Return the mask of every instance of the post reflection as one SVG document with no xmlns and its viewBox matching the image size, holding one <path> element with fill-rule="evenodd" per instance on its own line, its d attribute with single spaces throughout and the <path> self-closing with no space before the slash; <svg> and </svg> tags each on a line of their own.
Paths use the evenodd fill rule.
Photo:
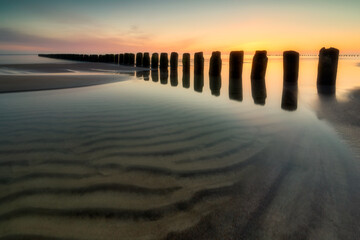
<svg viewBox="0 0 360 240">
<path fill-rule="evenodd" d="M 214 75 L 209 75 L 210 85 L 211 94 L 215 96 L 220 96 L 221 82 L 221 75 L 213 76 Z"/>
<path fill-rule="evenodd" d="M 170 80 L 171 86 L 178 86 L 178 74 L 177 69 L 171 69 L 170 72 Z"/>
<path fill-rule="evenodd" d="M 265 102 L 267 95 L 266 91 L 265 78 L 252 78 L 251 81 L 251 86 L 252 96 L 255 104 L 260 105 L 265 105 Z"/>
<path fill-rule="evenodd" d="M 203 91 L 204 81 L 204 75 L 202 74 L 198 75 L 200 74 L 195 74 L 194 77 L 194 90 L 197 92 L 201 92 Z"/>
<path fill-rule="evenodd" d="M 151 70 L 151 77 L 153 82 L 158 82 L 159 80 L 159 74 L 157 69 L 155 70 Z"/>
<path fill-rule="evenodd" d="M 298 88 L 297 84 L 295 85 L 288 85 L 284 84 L 283 88 L 282 97 L 281 108 L 284 110 L 289 111 L 293 111 L 297 110 L 298 94 Z"/>
<path fill-rule="evenodd" d="M 242 101 L 243 99 L 242 79 L 241 77 L 234 77 L 229 79 L 229 99 L 238 101 Z"/>
<path fill-rule="evenodd" d="M 147 71 L 143 71 L 143 77 L 145 81 L 149 81 L 150 72 L 148 69 Z"/>
<path fill-rule="evenodd" d="M 138 78 L 142 78 L 143 76 L 143 71 L 137 71 L 136 74 L 137 79 Z"/>
<path fill-rule="evenodd" d="M 190 86 L 190 73 L 185 73 L 184 71 L 182 79 L 182 84 L 183 88 L 189 88 Z"/>
<path fill-rule="evenodd" d="M 169 75 L 168 69 L 161 69 L 160 72 L 160 80 L 161 84 L 166 84 L 168 83 L 168 79 Z"/>
</svg>

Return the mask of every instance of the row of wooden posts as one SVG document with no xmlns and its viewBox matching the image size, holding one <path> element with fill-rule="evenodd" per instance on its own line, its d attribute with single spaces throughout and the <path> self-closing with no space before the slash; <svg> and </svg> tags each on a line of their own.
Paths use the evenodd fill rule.
<svg viewBox="0 0 360 240">
<path fill-rule="evenodd" d="M 67 54 L 38 54 L 42 57 L 46 57 L 69 60 L 110 63 L 131 66 L 164 70 L 169 68 L 169 59 L 167 53 L 160 53 L 160 62 L 158 53 L 153 53 L 150 60 L 150 53 L 137 53 L 136 55 L 132 53 L 117 54 L 95 55 Z M 334 48 L 327 49 L 323 48 L 319 52 L 318 75 L 317 82 L 318 86 L 323 87 L 335 88 L 339 54 L 339 50 Z M 297 84 L 299 71 L 299 53 L 294 51 L 285 51 L 283 54 L 284 80 L 284 84 Z M 256 51 L 253 58 L 251 76 L 251 80 L 261 79 L 265 78 L 268 60 L 267 51 Z M 231 51 L 229 61 L 229 78 L 241 78 L 242 74 L 244 55 L 244 51 Z M 222 65 L 221 52 L 215 50 L 210 58 L 209 73 L 210 76 L 217 76 L 221 75 Z M 194 75 L 200 75 L 204 74 L 204 61 L 203 52 L 198 52 L 194 54 Z M 184 53 L 182 57 L 183 73 L 190 73 L 190 53 Z M 172 52 L 170 56 L 170 70 L 178 69 L 178 53 Z"/>
</svg>

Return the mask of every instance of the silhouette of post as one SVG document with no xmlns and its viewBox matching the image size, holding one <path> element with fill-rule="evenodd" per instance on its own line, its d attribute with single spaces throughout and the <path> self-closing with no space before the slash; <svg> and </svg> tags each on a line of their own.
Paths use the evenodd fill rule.
<svg viewBox="0 0 360 240">
<path fill-rule="evenodd" d="M 157 69 L 155 70 L 151 70 L 151 77 L 153 82 L 158 82 L 159 80 L 159 74 Z"/>
<path fill-rule="evenodd" d="M 242 101 L 243 99 L 242 81 L 242 77 L 240 75 L 239 77 L 235 77 L 231 78 L 230 76 L 229 81 L 229 99 L 233 100 Z"/>
<path fill-rule="evenodd" d="M 154 53 L 152 54 L 151 63 L 151 69 L 158 69 L 159 60 L 158 53 Z"/>
<path fill-rule="evenodd" d="M 194 90 L 197 92 L 201 92 L 203 91 L 204 81 L 204 74 L 198 74 L 194 75 Z"/>
<path fill-rule="evenodd" d="M 146 68 L 150 68 L 150 57 L 148 52 L 145 52 L 143 58 L 143 67 Z"/>
<path fill-rule="evenodd" d="M 339 54 L 339 50 L 335 48 L 331 48 L 327 49 L 323 48 L 320 51 L 319 55 L 318 72 L 317 80 L 318 92 L 321 93 L 331 94 L 335 93 L 335 89 L 337 73 Z"/>
<path fill-rule="evenodd" d="M 219 76 L 221 75 L 222 63 L 221 56 L 221 52 L 217 51 L 213 52 L 212 51 L 212 55 L 210 59 L 209 75 L 212 76 Z"/>
<path fill-rule="evenodd" d="M 203 52 L 197 52 L 196 54 L 195 52 L 194 59 L 194 75 L 203 75 L 204 71 L 204 61 Z"/>
<path fill-rule="evenodd" d="M 168 69 L 160 69 L 160 80 L 161 84 L 167 84 L 168 82 L 168 78 L 169 72 L 168 74 Z"/>
<path fill-rule="evenodd" d="M 178 72 L 177 68 L 171 68 L 170 71 L 170 80 L 171 86 L 178 86 Z"/>
<path fill-rule="evenodd" d="M 136 67 L 142 67 L 143 65 L 143 54 L 139 52 L 139 53 L 136 54 Z"/>
<path fill-rule="evenodd" d="M 120 54 L 119 59 L 119 63 L 120 65 L 124 65 L 124 54 Z"/>
<path fill-rule="evenodd" d="M 296 85 L 284 85 L 283 89 L 281 107 L 282 109 L 288 111 L 295 111 L 297 108 L 298 88 L 298 86 Z"/>
<path fill-rule="evenodd" d="M 265 101 L 267 96 L 266 89 L 265 80 L 264 78 L 262 79 L 251 79 L 251 84 L 252 96 L 255 104 L 261 105 L 265 105 Z"/>
<path fill-rule="evenodd" d="M 230 53 L 229 64 L 229 75 L 230 79 L 235 79 L 242 78 L 243 64 L 244 52 L 242 51 L 233 51 Z"/>
<path fill-rule="evenodd" d="M 188 72 L 183 72 L 182 83 L 183 87 L 185 88 L 189 88 L 190 86 L 190 73 Z"/>
<path fill-rule="evenodd" d="M 125 53 L 124 56 L 124 65 L 129 65 L 130 61 L 130 57 L 129 53 Z"/>
<path fill-rule="evenodd" d="M 253 59 L 251 75 L 251 79 L 265 79 L 265 77 L 267 66 L 268 60 L 267 55 L 267 51 L 256 51 L 256 52 Z"/>
<path fill-rule="evenodd" d="M 210 88 L 212 95 L 218 96 L 220 95 L 221 83 L 221 75 L 211 75 L 210 73 L 209 77 L 210 83 Z"/>
<path fill-rule="evenodd" d="M 183 69 L 183 73 L 185 73 L 189 74 L 190 72 L 190 54 L 188 53 L 184 53 L 182 59 Z"/>
<path fill-rule="evenodd" d="M 119 54 L 117 54 L 115 55 L 115 59 L 114 63 L 117 64 L 119 63 Z"/>
<path fill-rule="evenodd" d="M 178 53 L 174 52 L 172 52 L 170 56 L 170 68 L 173 69 L 177 69 L 178 67 Z"/>
<path fill-rule="evenodd" d="M 294 85 L 298 83 L 299 62 L 299 53 L 294 51 L 285 51 L 283 54 L 283 62 L 284 80 L 284 84 L 288 84 Z"/>
<path fill-rule="evenodd" d="M 168 67 L 168 54 L 166 53 L 161 53 L 160 58 L 160 69 L 163 70 L 167 69 Z"/>
<path fill-rule="evenodd" d="M 129 55 L 129 65 L 133 67 L 135 64 L 135 54 L 131 53 Z"/>
</svg>

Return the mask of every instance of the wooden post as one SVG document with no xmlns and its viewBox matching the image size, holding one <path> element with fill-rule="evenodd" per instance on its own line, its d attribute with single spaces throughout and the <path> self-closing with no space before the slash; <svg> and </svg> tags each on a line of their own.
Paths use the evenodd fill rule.
<svg viewBox="0 0 360 240">
<path fill-rule="evenodd" d="M 150 56 L 148 52 L 145 52 L 143 58 L 143 67 L 146 68 L 150 68 Z"/>
<path fill-rule="evenodd" d="M 229 64 L 229 77 L 234 79 L 241 78 L 242 78 L 243 64 L 244 52 L 242 51 L 233 51 L 230 53 Z"/>
<path fill-rule="evenodd" d="M 195 52 L 194 59 L 194 75 L 203 75 L 204 71 L 204 61 L 203 52 L 197 52 L 196 54 Z"/>
<path fill-rule="evenodd" d="M 221 52 L 217 51 L 213 52 L 212 51 L 212 55 L 210 59 L 209 75 L 212 76 L 219 76 L 221 75 L 222 63 L 221 56 Z"/>
<path fill-rule="evenodd" d="M 129 65 L 133 67 L 135 64 L 135 54 L 131 53 L 129 55 Z"/>
<path fill-rule="evenodd" d="M 297 84 L 298 82 L 299 62 L 299 53 L 294 51 L 285 51 L 283 54 L 283 62 L 284 80 L 284 84 L 293 85 Z"/>
<path fill-rule="evenodd" d="M 124 65 L 124 54 L 120 54 L 120 58 L 119 63 L 120 65 Z"/>
<path fill-rule="evenodd" d="M 143 65 L 143 54 L 140 52 L 136 54 L 136 67 L 142 67 Z"/>
<path fill-rule="evenodd" d="M 172 52 L 170 58 L 170 68 L 173 69 L 177 69 L 178 67 L 178 53 L 174 52 Z"/>
<path fill-rule="evenodd" d="M 190 74 L 190 54 L 188 53 L 184 53 L 182 59 L 183 69 L 183 73 Z"/>
<path fill-rule="evenodd" d="M 267 65 L 268 60 L 266 51 L 256 51 L 256 52 L 254 56 L 252 66 L 251 79 L 265 79 L 265 77 Z"/>
<path fill-rule="evenodd" d="M 163 70 L 168 69 L 168 54 L 166 53 L 161 53 L 160 58 L 160 69 Z"/>
<path fill-rule="evenodd" d="M 154 53 L 152 54 L 151 63 L 151 69 L 158 69 L 159 60 L 158 53 Z"/>
<path fill-rule="evenodd" d="M 331 48 L 327 49 L 323 48 L 320 51 L 319 55 L 318 74 L 317 80 L 318 92 L 324 94 L 334 94 L 336 90 L 335 88 L 336 84 L 337 71 L 338 65 L 339 54 L 339 50 L 335 48 Z"/>
<path fill-rule="evenodd" d="M 130 57 L 129 53 L 125 53 L 124 56 L 124 65 L 129 65 L 130 61 Z"/>
</svg>

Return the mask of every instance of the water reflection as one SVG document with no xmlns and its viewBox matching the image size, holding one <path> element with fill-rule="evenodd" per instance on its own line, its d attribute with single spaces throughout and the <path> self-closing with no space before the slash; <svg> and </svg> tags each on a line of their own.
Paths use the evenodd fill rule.
<svg viewBox="0 0 360 240">
<path fill-rule="evenodd" d="M 265 105 L 265 102 L 267 95 L 266 91 L 265 78 L 252 78 L 251 81 L 251 86 L 252 96 L 255 104 L 260 105 Z"/>
<path fill-rule="evenodd" d="M 157 69 L 155 70 L 151 70 L 151 77 L 153 82 L 158 82 L 159 80 L 159 74 Z"/>
<path fill-rule="evenodd" d="M 178 86 L 178 73 L 177 69 L 171 69 L 170 72 L 170 80 L 171 86 Z"/>
<path fill-rule="evenodd" d="M 160 72 L 160 80 L 161 84 L 167 84 L 168 82 L 168 78 L 169 72 L 168 74 L 168 69 L 161 69 Z"/>
<path fill-rule="evenodd" d="M 143 75 L 145 81 L 149 81 L 150 71 L 145 71 L 144 70 Z"/>
<path fill-rule="evenodd" d="M 215 96 L 220 96 L 221 82 L 221 77 L 220 75 L 216 76 L 214 76 L 210 74 L 209 77 L 210 82 L 210 86 L 211 94 Z"/>
<path fill-rule="evenodd" d="M 183 73 L 182 82 L 182 86 L 185 88 L 189 88 L 190 86 L 190 74 L 189 72 L 185 72 Z"/>
<path fill-rule="evenodd" d="M 137 71 L 136 73 L 136 77 L 139 78 L 143 77 L 143 71 Z"/>
<path fill-rule="evenodd" d="M 283 88 L 282 97 L 281 107 L 283 110 L 290 111 L 294 111 L 297 109 L 298 93 L 298 86 L 296 85 L 287 85 L 285 84 Z"/>
<path fill-rule="evenodd" d="M 199 75 L 198 74 L 194 75 L 194 90 L 197 92 L 201 92 L 203 91 L 204 81 L 204 76 L 203 74 Z"/>
<path fill-rule="evenodd" d="M 240 77 L 236 77 L 238 78 L 230 78 L 229 81 L 229 99 L 235 100 L 238 101 L 242 101 L 243 99 L 242 79 L 241 77 Z"/>
</svg>

